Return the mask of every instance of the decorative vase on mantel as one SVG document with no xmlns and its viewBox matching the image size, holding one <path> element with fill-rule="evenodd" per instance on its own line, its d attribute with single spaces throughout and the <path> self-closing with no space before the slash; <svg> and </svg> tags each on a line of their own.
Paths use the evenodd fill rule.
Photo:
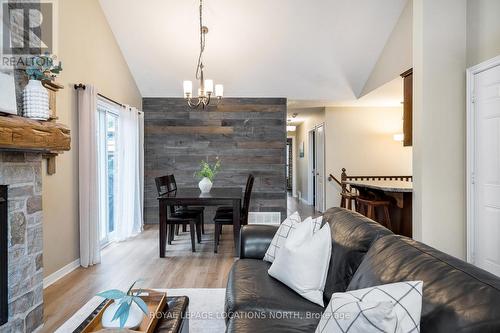
<svg viewBox="0 0 500 333">
<path fill-rule="evenodd" d="M 41 81 L 31 79 L 24 89 L 23 94 L 23 116 L 33 119 L 40 120 L 45 120 L 49 119 L 50 115 L 49 106 L 49 94 L 46 88 L 43 87 Z"/>
<path fill-rule="evenodd" d="M 199 183 L 198 185 L 202 194 L 203 192 L 204 194 L 209 193 L 213 185 L 212 181 L 207 177 L 204 177 Z"/>
</svg>

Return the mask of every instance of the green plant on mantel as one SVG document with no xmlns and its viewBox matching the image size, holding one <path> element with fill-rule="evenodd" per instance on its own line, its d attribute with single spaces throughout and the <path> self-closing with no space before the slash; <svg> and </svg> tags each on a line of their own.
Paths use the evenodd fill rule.
<svg viewBox="0 0 500 333">
<path fill-rule="evenodd" d="M 209 164 L 208 160 L 206 161 L 201 161 L 200 164 L 200 170 L 196 171 L 194 176 L 201 179 L 206 177 L 207 178 L 212 182 L 218 173 L 221 167 L 221 162 L 217 156 L 216 158 L 216 162 L 212 165 Z"/>
<path fill-rule="evenodd" d="M 59 61 L 57 65 L 55 65 L 57 58 L 55 55 L 45 54 L 46 55 L 37 56 L 32 58 L 32 64 L 26 68 L 26 73 L 30 80 L 39 80 L 37 81 L 48 80 L 53 81 L 56 77 L 56 76 L 60 74 L 62 70 L 62 63 Z"/>
</svg>

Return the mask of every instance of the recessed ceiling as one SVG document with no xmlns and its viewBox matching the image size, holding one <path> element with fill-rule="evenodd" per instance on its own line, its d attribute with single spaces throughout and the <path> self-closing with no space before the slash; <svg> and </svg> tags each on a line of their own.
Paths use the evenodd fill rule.
<svg viewBox="0 0 500 333">
<path fill-rule="evenodd" d="M 205 76 L 225 85 L 225 95 L 232 97 L 285 97 L 291 100 L 318 100 L 334 102 L 357 99 L 403 9 L 408 0 L 318 0 L 313 2 L 300 0 L 209 0 L 205 2 L 205 24 L 210 28 L 205 55 Z M 196 62 L 199 49 L 198 0 L 99 0 L 104 12 L 143 97 L 182 97 L 182 80 L 194 80 Z"/>
</svg>

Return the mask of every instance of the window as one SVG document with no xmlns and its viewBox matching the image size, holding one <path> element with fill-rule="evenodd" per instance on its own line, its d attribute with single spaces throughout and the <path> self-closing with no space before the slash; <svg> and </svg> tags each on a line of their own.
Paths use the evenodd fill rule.
<svg viewBox="0 0 500 333">
<path fill-rule="evenodd" d="M 112 240 L 116 225 L 116 220 L 117 180 L 118 165 L 117 164 L 117 151 L 118 117 L 119 111 L 117 107 L 103 100 L 99 100 L 97 104 L 98 118 L 98 144 L 99 190 L 100 212 L 100 235 L 101 245 L 104 246 Z"/>
</svg>

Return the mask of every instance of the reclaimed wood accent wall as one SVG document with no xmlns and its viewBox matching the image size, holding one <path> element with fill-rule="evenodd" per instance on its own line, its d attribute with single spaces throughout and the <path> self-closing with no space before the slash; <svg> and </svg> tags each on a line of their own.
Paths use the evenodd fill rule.
<svg viewBox="0 0 500 333">
<path fill-rule="evenodd" d="M 149 224 L 158 223 L 158 204 L 154 178 L 171 173 L 175 175 L 179 187 L 197 187 L 198 180 L 192 176 L 198 168 L 200 162 L 208 158 L 212 162 L 218 155 L 222 164 L 222 168 L 214 183 L 214 187 L 240 187 L 244 189 L 248 173 L 252 173 L 255 177 L 250 212 L 280 212 L 283 220 L 286 216 L 286 178 L 285 174 L 286 152 L 286 123 L 287 101 L 283 98 L 226 98 L 217 106 L 211 106 L 207 109 L 190 110 L 183 98 L 143 98 L 145 130 L 145 223 Z"/>
</svg>

